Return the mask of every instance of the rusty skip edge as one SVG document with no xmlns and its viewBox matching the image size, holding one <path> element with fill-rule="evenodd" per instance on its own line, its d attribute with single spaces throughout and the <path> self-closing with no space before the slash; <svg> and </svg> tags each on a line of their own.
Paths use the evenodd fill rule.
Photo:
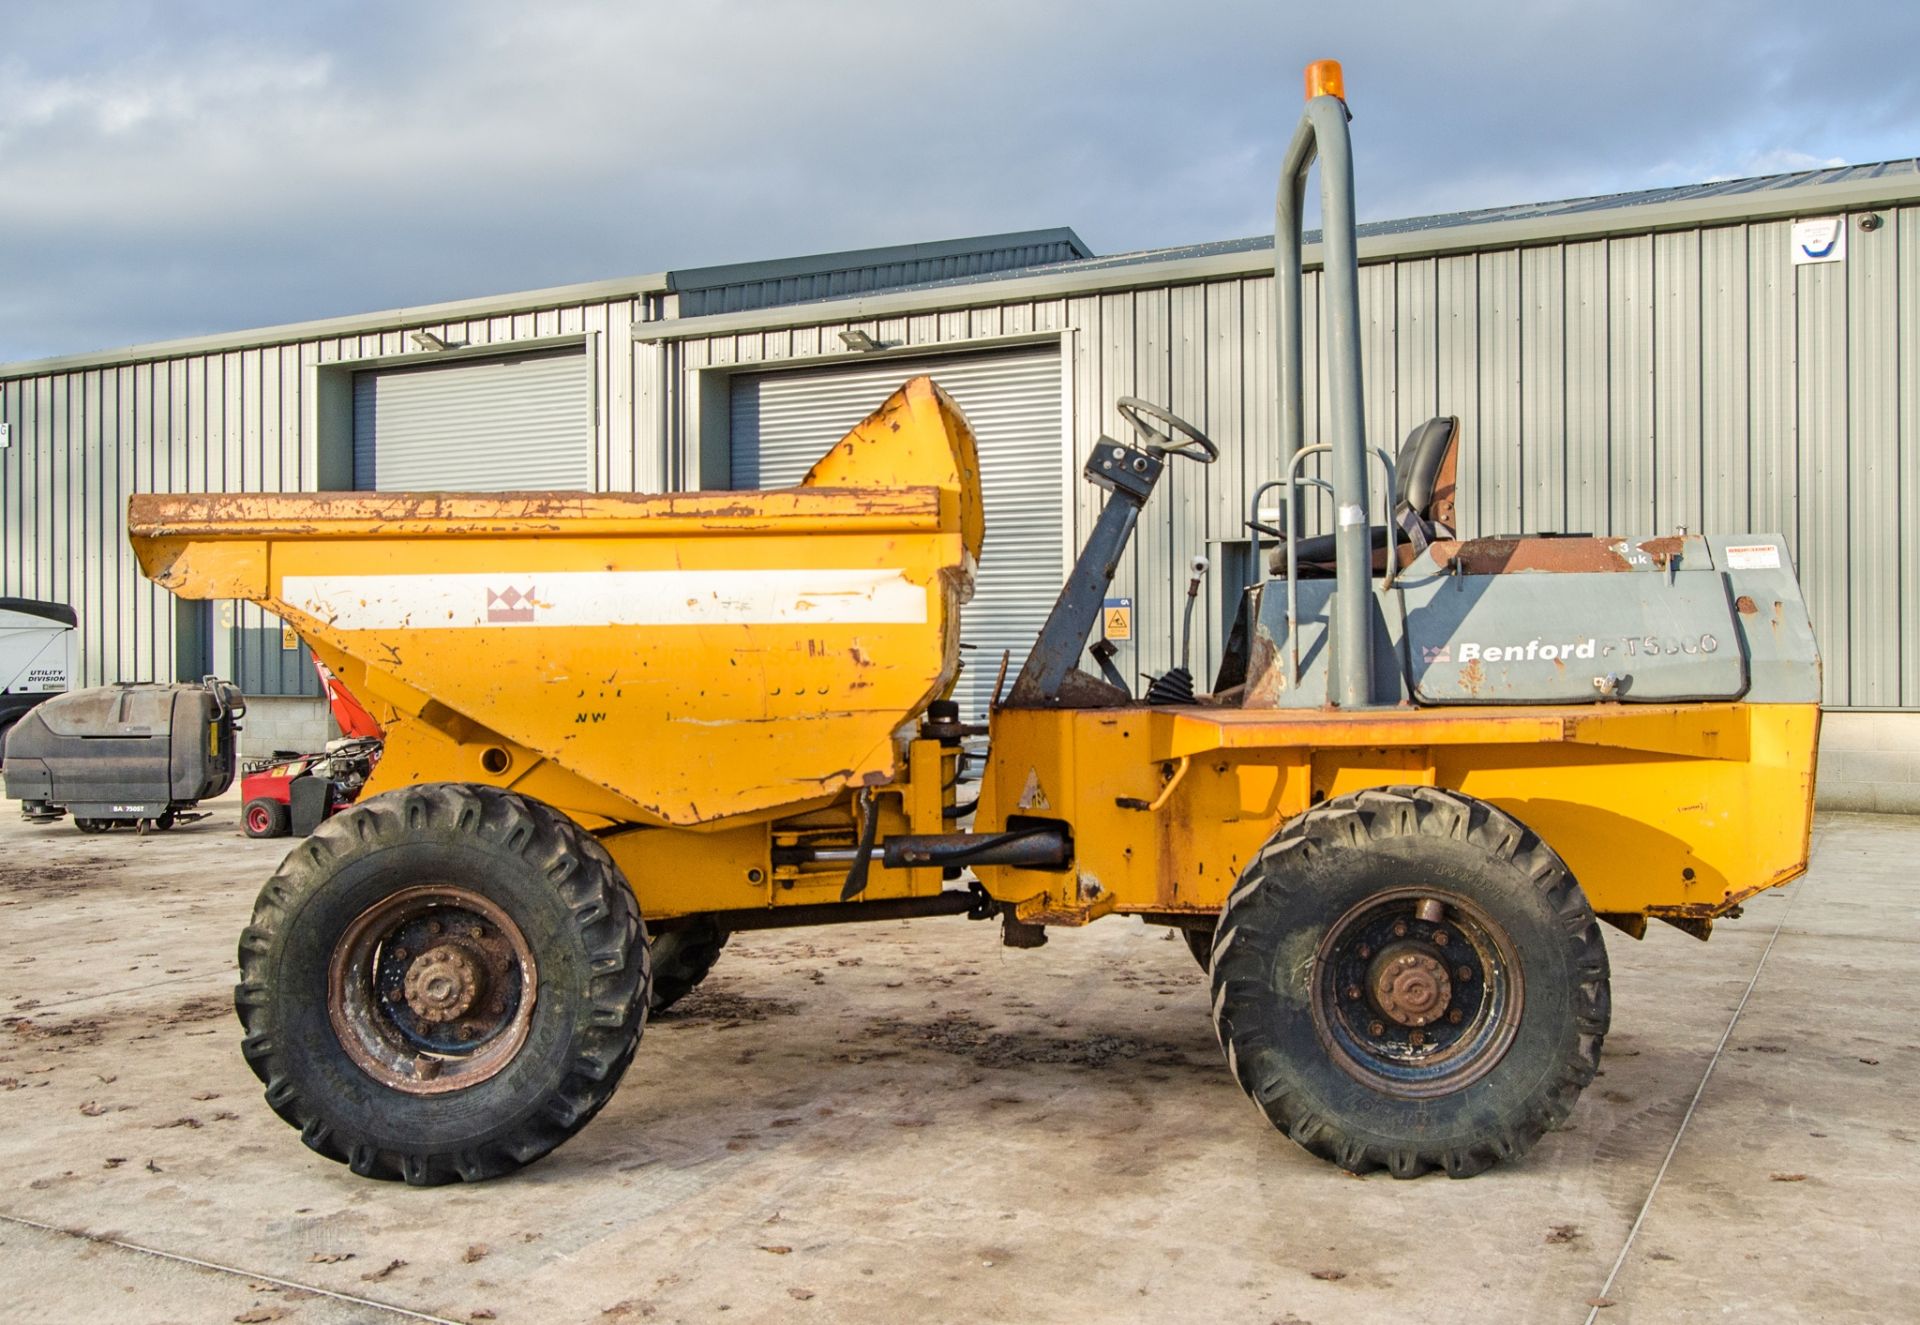
<svg viewBox="0 0 1920 1325">
<path fill-rule="evenodd" d="M 729 532 L 802 531 L 823 522 L 877 531 L 887 521 L 909 528 L 939 528 L 952 493 L 934 486 L 881 489 L 803 488 L 745 495 L 733 492 L 661 494 L 599 493 L 278 493 L 134 494 L 128 501 L 128 534 L 141 538 L 291 536 L 351 531 L 357 535 L 429 532 L 454 534 L 597 532 L 598 528 L 650 521 L 709 522 Z"/>
</svg>

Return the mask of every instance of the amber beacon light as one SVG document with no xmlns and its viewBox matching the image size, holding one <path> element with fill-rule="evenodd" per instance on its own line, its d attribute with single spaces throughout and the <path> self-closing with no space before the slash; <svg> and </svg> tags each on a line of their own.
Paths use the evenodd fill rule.
<svg viewBox="0 0 1920 1325">
<path fill-rule="evenodd" d="M 1308 102 L 1321 95 L 1330 95 L 1345 102 L 1343 70 L 1338 60 L 1324 59 L 1309 63 L 1305 69 L 1305 95 Z"/>
</svg>

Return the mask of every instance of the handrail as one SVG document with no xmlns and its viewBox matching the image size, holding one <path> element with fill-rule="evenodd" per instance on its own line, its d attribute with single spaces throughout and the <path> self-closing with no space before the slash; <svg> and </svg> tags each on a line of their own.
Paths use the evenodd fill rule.
<svg viewBox="0 0 1920 1325">
<path fill-rule="evenodd" d="M 1290 520 L 1287 531 L 1287 604 L 1288 666 L 1286 675 L 1287 693 L 1297 690 L 1299 663 L 1297 594 L 1298 540 L 1297 530 Z M 1365 450 L 1382 464 L 1387 479 L 1382 499 L 1387 505 L 1384 524 L 1387 534 L 1386 555 L 1382 590 L 1391 590 L 1397 577 L 1397 523 L 1392 517 L 1391 494 L 1397 491 L 1397 470 L 1393 460 L 1383 447 L 1370 447 Z M 1271 481 L 1255 491 L 1278 486 L 1286 492 L 1290 511 L 1297 510 L 1296 487 L 1303 484 L 1334 492 L 1333 486 L 1318 478 L 1301 478 L 1297 472 L 1299 464 L 1307 456 L 1333 452 L 1335 448 L 1327 443 L 1300 448 L 1286 463 L 1286 472 L 1281 479 Z M 1371 595 L 1371 537 L 1368 533 L 1368 564 L 1364 584 Z M 1364 619 L 1371 637 L 1371 605 L 1366 603 Z M 1257 575 L 1258 532 L 1254 530 L 1254 543 Z"/>
</svg>

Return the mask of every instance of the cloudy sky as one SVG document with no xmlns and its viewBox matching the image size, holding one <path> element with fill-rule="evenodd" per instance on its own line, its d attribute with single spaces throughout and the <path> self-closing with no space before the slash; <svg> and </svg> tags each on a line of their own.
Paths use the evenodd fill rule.
<svg viewBox="0 0 1920 1325">
<path fill-rule="evenodd" d="M 1300 66 L 1323 55 L 1346 62 L 1364 220 L 1920 154 L 1920 6 L 1871 0 L 1836 6 L 1717 0 L 1375 0 L 1362 4 L 947 0 L 942 4 L 767 0 L 243 3 L 7 0 L 0 54 L 0 361 L 681 267 L 1068 224 L 1100 253 L 1255 234 L 1269 228 L 1276 164 L 1298 110 Z"/>
</svg>

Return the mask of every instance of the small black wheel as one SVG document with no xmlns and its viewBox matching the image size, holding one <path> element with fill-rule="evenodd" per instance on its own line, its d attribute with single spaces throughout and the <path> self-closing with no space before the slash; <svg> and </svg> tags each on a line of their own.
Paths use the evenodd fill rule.
<svg viewBox="0 0 1920 1325">
<path fill-rule="evenodd" d="M 176 824 L 176 812 L 170 809 L 152 820 L 152 826 L 156 831 L 163 832 L 170 831 Z"/>
<path fill-rule="evenodd" d="M 74 817 L 74 825 L 80 832 L 91 835 L 109 832 L 115 827 L 116 821 L 111 819 L 104 818 Z"/>
<path fill-rule="evenodd" d="M 287 804 L 268 798 L 257 798 L 248 802 L 243 809 L 243 827 L 247 836 L 254 838 L 271 838 L 285 836 L 289 831 L 289 808 Z"/>
<path fill-rule="evenodd" d="M 1247 869 L 1219 917 L 1211 973 L 1216 1031 L 1239 1082 L 1275 1125 L 1307 1150 L 1357 1173 L 1385 1167 L 1403 1179 L 1438 1168 L 1461 1178 L 1518 1157 L 1567 1116 L 1595 1074 L 1610 1014 L 1609 965 L 1595 917 L 1563 861 L 1533 833 L 1495 806 L 1429 786 L 1376 789 L 1324 803 L 1286 825 Z"/>
<path fill-rule="evenodd" d="M 241 980 L 234 999 L 246 1033 L 242 1049 L 274 1109 L 312 1149 L 363 1176 L 426 1185 L 500 1177 L 547 1154 L 583 1127 L 610 1098 L 638 1043 L 646 1014 L 649 965 L 646 938 L 633 894 L 600 843 L 563 814 L 517 793 L 463 784 L 425 784 L 377 796 L 327 820 L 289 855 L 262 891 L 240 945 Z"/>
<path fill-rule="evenodd" d="M 682 926 L 655 934 L 651 939 L 651 974 L 650 1013 L 658 1015 L 691 993 L 709 974 L 730 936 L 709 917 L 697 917 Z"/>
</svg>

